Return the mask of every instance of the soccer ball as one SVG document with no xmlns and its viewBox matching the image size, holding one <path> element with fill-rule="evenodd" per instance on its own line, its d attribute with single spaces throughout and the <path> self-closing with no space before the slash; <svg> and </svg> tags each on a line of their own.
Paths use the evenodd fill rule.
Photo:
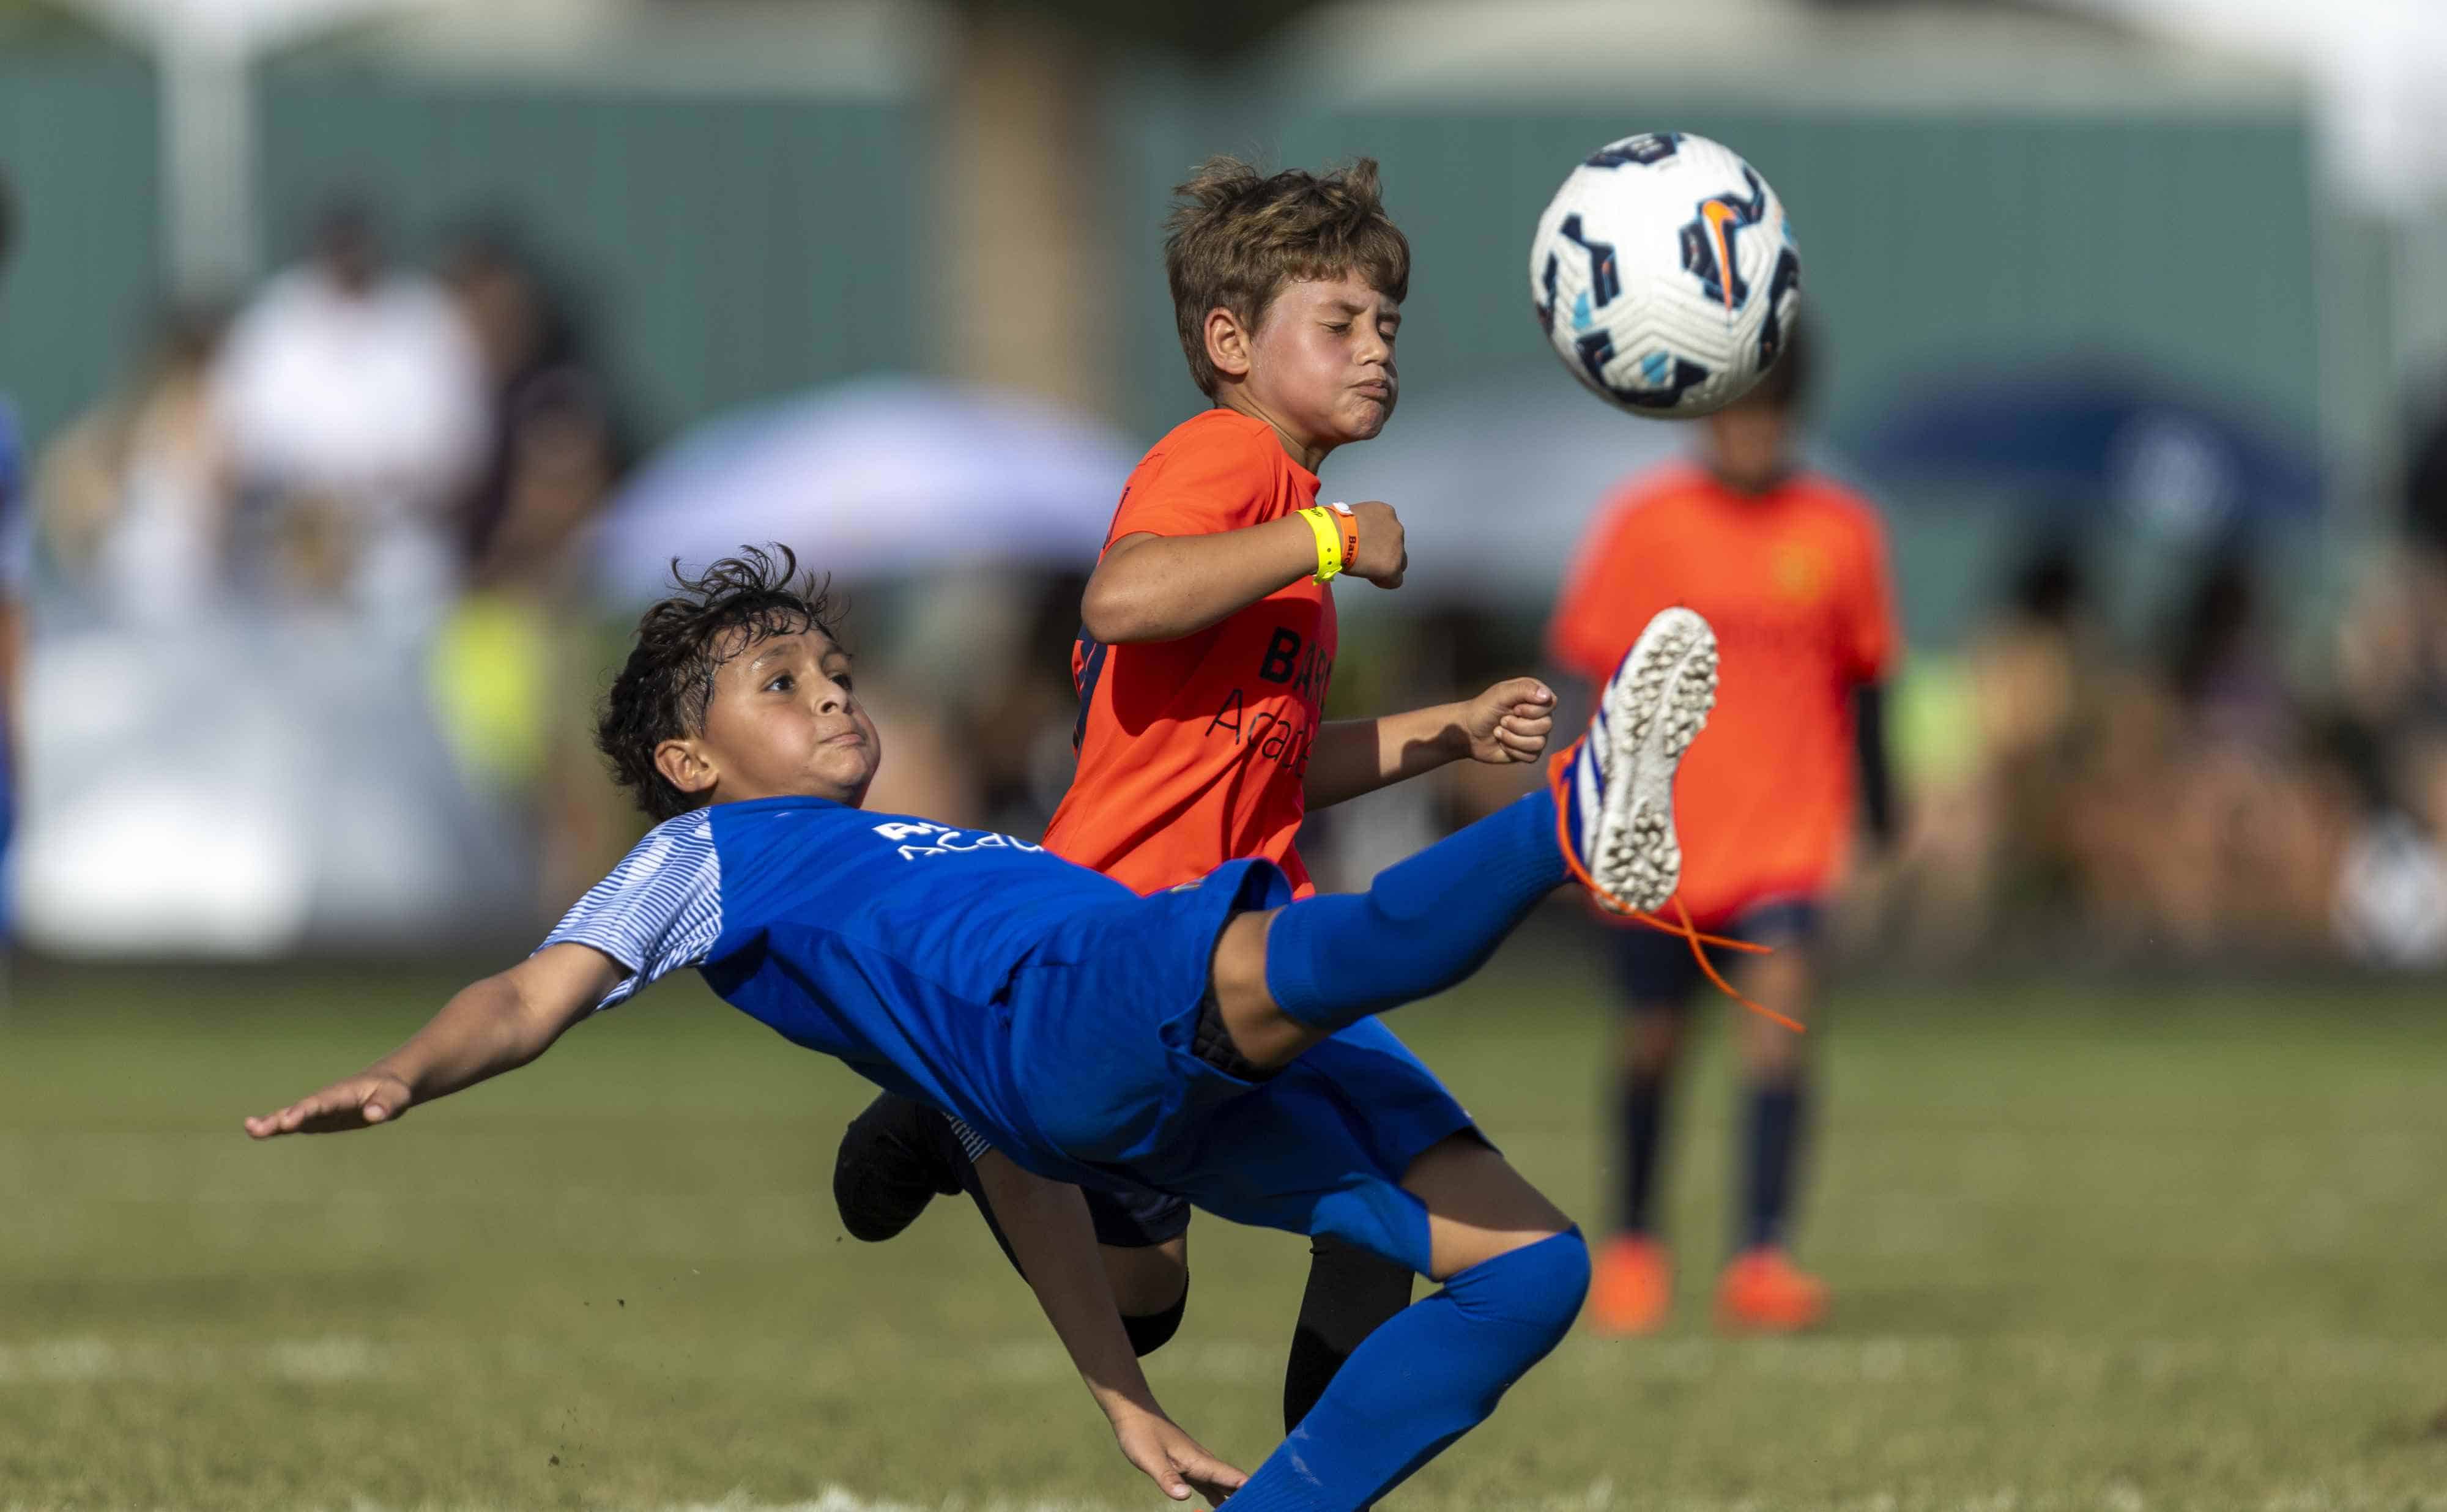
<svg viewBox="0 0 2447 1512">
<path fill-rule="evenodd" d="M 1537 318 L 1565 368 L 1598 396 L 1635 413 L 1670 419 L 1704 415 L 1740 399 L 1772 366 L 1799 311 L 1800 261 L 1781 203 L 1772 188 L 1739 156 L 1716 142 L 1689 133 L 1664 132 L 1627 137 L 1600 150 L 1572 171 L 1540 217 L 1530 251 L 1529 274 Z"/>
</svg>

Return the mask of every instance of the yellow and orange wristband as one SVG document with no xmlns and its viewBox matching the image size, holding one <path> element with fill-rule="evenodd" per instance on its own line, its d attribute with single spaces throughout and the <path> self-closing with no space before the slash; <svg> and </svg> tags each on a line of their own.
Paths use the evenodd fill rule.
<svg viewBox="0 0 2447 1512">
<path fill-rule="evenodd" d="M 1358 541 L 1358 528 L 1356 515 L 1346 503 L 1336 502 L 1329 505 L 1313 506 L 1299 511 L 1299 517 L 1309 524 L 1317 544 L 1318 565 L 1314 579 L 1320 586 L 1348 569 L 1356 558 Z"/>
</svg>

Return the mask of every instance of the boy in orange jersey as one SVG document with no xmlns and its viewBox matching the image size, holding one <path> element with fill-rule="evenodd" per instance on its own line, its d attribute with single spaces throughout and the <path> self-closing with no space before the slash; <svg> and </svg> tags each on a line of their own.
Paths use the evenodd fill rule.
<svg viewBox="0 0 2447 1512">
<path fill-rule="evenodd" d="M 1630 481 L 1592 525 L 1549 630 L 1549 651 L 1559 666 L 1601 683 L 1653 612 L 1672 604 L 1694 608 L 1717 629 L 1721 653 L 1719 701 L 1682 774 L 1676 801 L 1684 864 L 1679 898 L 1699 928 L 1774 949 L 1745 959 L 1744 987 L 1769 1011 L 1806 1021 L 1815 994 L 1821 911 L 1861 816 L 1880 841 L 1892 828 L 1879 688 L 1897 652 L 1882 529 L 1872 506 L 1834 481 L 1800 468 L 1792 450 L 1810 354 L 1798 334 L 1777 367 L 1745 401 L 1704 420 L 1701 463 L 1666 465 Z M 1619 1231 L 1600 1253 L 1587 1316 L 1601 1332 L 1642 1333 L 1664 1321 L 1673 1286 L 1669 1254 L 1656 1236 L 1657 1170 L 1671 1087 L 1688 1036 L 1689 1001 L 1701 971 L 1687 943 L 1669 935 L 1622 928 L 1613 941 L 1629 1012 L 1622 1050 Z M 1809 1091 L 1805 1040 L 1762 1016 L 1744 1016 L 1741 1051 L 1748 1083 L 1743 1196 L 1736 1257 L 1719 1280 L 1718 1319 L 1727 1327 L 1777 1331 L 1811 1327 L 1825 1312 L 1824 1286 L 1793 1264 L 1786 1248 Z"/>
<path fill-rule="evenodd" d="M 1320 713 L 1337 645 L 1332 575 L 1398 588 L 1408 560 L 1397 514 L 1384 501 L 1318 507 L 1318 466 L 1335 448 L 1376 436 L 1396 404 L 1395 339 L 1409 274 L 1409 245 L 1382 210 L 1374 161 L 1321 175 L 1293 170 L 1268 177 L 1235 160 L 1215 159 L 1180 188 L 1165 251 L 1180 336 L 1194 380 L 1214 404 L 1158 442 L 1129 478 L 1086 595 L 1072 671 L 1080 697 L 1077 775 L 1044 837 L 1047 849 L 1148 894 L 1190 882 L 1224 861 L 1259 857 L 1281 866 L 1301 896 L 1314 891 L 1294 842 L 1303 813 L 1465 758 L 1497 764 L 1537 761 L 1550 730 L 1553 694 L 1534 679 L 1510 679 L 1469 701 L 1374 719 L 1325 723 Z M 1038 1182 L 908 1100 L 885 1097 L 852 1125 L 837 1162 L 836 1196 L 850 1232 L 871 1239 L 898 1234 L 935 1194 L 968 1189 L 1010 1256 L 1009 1228 L 1050 1200 Z M 1285 1429 L 1296 1427 L 1360 1340 L 1411 1300 L 1411 1269 L 1332 1238 L 1318 1238 L 1284 1383 Z M 1106 1275 L 1134 1345 L 1144 1353 L 1171 1336 L 1186 1298 L 1186 1203 L 1087 1194 Z"/>
</svg>

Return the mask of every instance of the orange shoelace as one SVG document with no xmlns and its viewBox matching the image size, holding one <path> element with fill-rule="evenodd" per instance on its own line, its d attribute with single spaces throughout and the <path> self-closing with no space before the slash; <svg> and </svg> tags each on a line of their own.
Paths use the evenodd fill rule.
<svg viewBox="0 0 2447 1512">
<path fill-rule="evenodd" d="M 1727 938 L 1698 932 L 1693 925 L 1678 895 L 1669 899 L 1676 917 L 1671 921 L 1649 912 L 1634 909 L 1601 887 L 1581 862 L 1568 834 L 1566 774 L 1586 735 L 1577 739 L 1550 763 L 1548 784 L 1557 812 L 1557 843 L 1570 876 L 1620 917 L 1686 939 L 1703 973 L 1717 990 L 1750 1011 L 1797 1033 L 1806 1032 L 1805 1025 L 1750 999 L 1733 987 L 1719 972 L 1706 951 L 1710 946 L 1745 954 L 1771 954 L 1770 948 L 1756 943 Z"/>
</svg>

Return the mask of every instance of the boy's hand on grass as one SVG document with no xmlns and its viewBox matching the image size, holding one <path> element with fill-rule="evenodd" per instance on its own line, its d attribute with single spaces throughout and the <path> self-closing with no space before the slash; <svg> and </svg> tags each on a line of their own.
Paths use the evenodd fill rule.
<svg viewBox="0 0 2447 1512">
<path fill-rule="evenodd" d="M 369 1126 L 399 1118 L 412 1100 L 412 1091 L 400 1077 L 385 1072 L 365 1072 L 340 1081 L 269 1115 L 246 1118 L 244 1127 L 257 1141 L 288 1134 L 334 1132 Z"/>
<path fill-rule="evenodd" d="M 1553 726 L 1556 694 L 1535 678 L 1517 678 L 1499 683 L 1462 706 L 1457 728 L 1467 742 L 1469 758 L 1484 764 L 1500 765 L 1533 763 L 1545 753 Z"/>
<path fill-rule="evenodd" d="M 1113 1425 L 1120 1451 L 1172 1501 L 1186 1501 L 1193 1492 L 1217 1505 L 1246 1481 L 1246 1475 L 1210 1454 L 1187 1433 L 1159 1411 L 1134 1410 L 1115 1419 Z"/>
<path fill-rule="evenodd" d="M 1345 573 L 1369 580 L 1384 590 L 1400 588 L 1407 569 L 1406 532 L 1393 506 L 1381 501 L 1367 501 L 1350 506 L 1357 521 L 1357 548 L 1354 559 L 1345 565 Z"/>
</svg>

